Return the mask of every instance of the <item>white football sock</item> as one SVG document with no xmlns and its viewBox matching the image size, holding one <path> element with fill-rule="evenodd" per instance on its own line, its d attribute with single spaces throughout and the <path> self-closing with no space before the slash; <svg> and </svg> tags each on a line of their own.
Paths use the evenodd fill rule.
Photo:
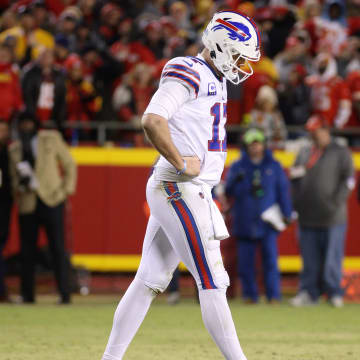
<svg viewBox="0 0 360 360">
<path fill-rule="evenodd" d="M 112 330 L 103 356 L 101 360 L 121 360 L 130 343 L 144 319 L 153 299 L 155 298 L 156 294 L 153 290 L 146 286 L 142 281 L 135 277 L 133 281 L 122 298 L 115 312 Z"/>
<path fill-rule="evenodd" d="M 199 294 L 202 316 L 205 325 L 212 337 L 224 356 L 228 360 L 247 360 L 241 348 L 226 297 L 226 289 L 212 289 L 210 290 L 200 290 Z"/>
</svg>

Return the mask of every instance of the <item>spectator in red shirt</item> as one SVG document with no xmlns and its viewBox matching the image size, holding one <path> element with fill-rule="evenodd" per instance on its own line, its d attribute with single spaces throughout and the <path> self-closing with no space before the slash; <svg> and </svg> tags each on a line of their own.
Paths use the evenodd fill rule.
<svg viewBox="0 0 360 360">
<path fill-rule="evenodd" d="M 352 105 L 352 112 L 348 124 L 349 127 L 354 126 L 360 126 L 360 39 L 354 43 L 354 48 L 351 54 L 351 60 L 348 65 L 346 69 L 347 75 L 346 81 L 349 87 L 351 95 Z M 359 143 L 360 141 L 356 141 Z"/>
<path fill-rule="evenodd" d="M 66 117 L 67 121 L 73 122 L 71 121 L 86 122 L 92 120 L 101 109 L 102 101 L 101 97 L 97 96 L 92 83 L 84 79 L 83 62 L 79 56 L 75 54 L 71 54 L 67 59 L 64 64 L 67 71 L 67 92 L 66 101 L 67 113 Z M 74 137 L 81 140 L 85 139 L 89 139 L 90 133 L 90 129 L 85 127 L 78 132 L 69 129 L 66 133 L 68 137 L 74 139 Z"/>
<path fill-rule="evenodd" d="M 345 81 L 337 75 L 337 67 L 335 59 L 331 55 L 324 53 L 320 53 L 315 60 L 315 66 L 316 74 L 308 78 L 307 82 L 311 89 L 312 112 L 322 116 L 327 120 L 330 125 L 339 128 L 343 128 L 348 121 L 351 113 L 351 100 L 349 89 Z"/>
<path fill-rule="evenodd" d="M 153 69 L 145 63 L 139 63 L 122 83 L 115 89 L 113 99 L 113 104 L 119 118 L 123 121 L 131 121 L 136 124 L 140 124 L 140 119 L 148 104 L 154 91 L 153 80 Z"/>
<path fill-rule="evenodd" d="M 353 71 L 349 73 L 347 78 L 346 80 L 349 87 L 352 98 L 352 111 L 348 124 L 346 125 L 350 127 L 353 126 L 360 126 L 360 68 L 358 69 Z"/>
<path fill-rule="evenodd" d="M 319 16 L 322 8 L 318 2 L 309 2 L 306 9 L 309 14 L 308 20 L 301 24 L 298 25 L 309 33 L 311 41 L 311 49 L 312 55 L 315 55 L 321 51 L 325 51 L 330 52 L 333 56 L 338 56 L 341 52 L 346 43 L 347 33 L 347 28 L 342 20 L 343 18 L 344 6 L 342 2 L 334 0 L 331 5 L 330 2 L 325 6 L 324 17 Z"/>
<path fill-rule="evenodd" d="M 153 53 L 150 49 L 139 41 L 132 41 L 131 36 L 132 28 L 133 24 L 131 19 L 125 19 L 121 24 L 120 22 L 118 29 L 118 33 L 120 40 L 116 42 L 110 47 L 110 51 L 113 56 L 120 62 L 124 62 L 125 68 L 125 73 L 129 73 L 136 64 L 141 63 L 154 64 L 156 61 L 155 55 Z"/>
<path fill-rule="evenodd" d="M 12 62 L 12 52 L 11 48 L 5 45 L 0 45 L 0 96 L 1 100 L 0 113 L 0 119 L 4 120 L 7 122 L 11 121 L 14 116 L 19 112 L 22 106 L 22 100 L 20 84 L 18 75 Z"/>
<path fill-rule="evenodd" d="M 154 69 L 146 64 L 144 63 L 139 63 L 118 87 L 115 89 L 113 97 L 113 106 L 120 120 L 126 122 L 131 122 L 136 127 L 140 128 L 141 117 L 149 102 L 154 91 Z M 141 134 L 129 135 L 131 136 L 126 135 L 125 139 L 133 142 L 139 146 L 144 145 L 142 132 Z"/>
</svg>

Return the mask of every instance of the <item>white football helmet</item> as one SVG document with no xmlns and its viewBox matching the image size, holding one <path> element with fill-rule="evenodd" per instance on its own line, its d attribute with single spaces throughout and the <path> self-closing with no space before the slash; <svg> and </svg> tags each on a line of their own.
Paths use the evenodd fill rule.
<svg viewBox="0 0 360 360">
<path fill-rule="evenodd" d="M 203 33 L 202 40 L 205 47 L 210 51 L 210 55 L 215 66 L 229 81 L 236 85 L 244 81 L 254 73 L 249 61 L 258 61 L 260 58 L 260 36 L 256 24 L 247 16 L 237 12 L 231 11 L 222 11 L 215 14 Z M 243 64 L 239 65 L 238 63 L 241 59 Z"/>
</svg>

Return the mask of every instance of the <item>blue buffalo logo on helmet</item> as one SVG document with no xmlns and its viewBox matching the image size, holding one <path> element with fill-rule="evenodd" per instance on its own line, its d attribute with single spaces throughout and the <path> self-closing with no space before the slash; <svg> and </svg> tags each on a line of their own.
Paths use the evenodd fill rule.
<svg viewBox="0 0 360 360">
<path fill-rule="evenodd" d="M 219 25 L 215 25 L 212 29 L 214 31 L 222 29 L 224 29 L 228 30 L 228 34 L 231 40 L 237 40 L 241 42 L 243 42 L 247 41 L 251 39 L 251 36 L 249 28 L 245 25 L 241 23 L 232 21 L 226 21 L 222 19 L 217 19 L 216 22 L 220 23 Z"/>
</svg>

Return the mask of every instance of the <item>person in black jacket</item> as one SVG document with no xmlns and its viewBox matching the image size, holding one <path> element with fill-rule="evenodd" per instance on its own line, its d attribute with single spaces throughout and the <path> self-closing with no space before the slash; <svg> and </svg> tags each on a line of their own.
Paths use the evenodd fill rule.
<svg viewBox="0 0 360 360">
<path fill-rule="evenodd" d="M 7 240 L 9 232 L 10 218 L 12 203 L 12 197 L 9 172 L 9 157 L 7 144 L 9 137 L 9 127 L 7 122 L 0 120 L 0 302 L 4 302 L 8 301 L 8 298 L 4 280 L 5 272 L 5 267 L 4 260 L 2 256 L 2 252 Z"/>
<path fill-rule="evenodd" d="M 53 50 L 49 49 L 44 49 L 37 60 L 33 63 L 29 64 L 25 70 L 22 81 L 22 89 L 26 112 L 39 119 L 41 123 L 52 121 L 55 123 L 56 127 L 60 129 L 65 120 L 66 108 L 66 78 L 64 72 L 54 64 L 55 59 Z"/>
</svg>

